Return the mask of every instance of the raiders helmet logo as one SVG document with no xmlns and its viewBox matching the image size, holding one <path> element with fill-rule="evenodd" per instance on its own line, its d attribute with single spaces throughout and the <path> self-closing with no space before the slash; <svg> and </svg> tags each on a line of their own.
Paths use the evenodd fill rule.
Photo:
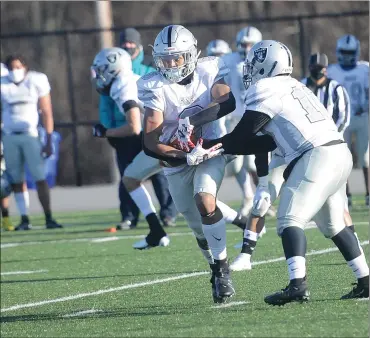
<svg viewBox="0 0 370 338">
<path fill-rule="evenodd" d="M 262 63 L 265 61 L 267 54 L 267 48 L 258 48 L 258 49 L 254 51 L 254 56 L 257 62 Z"/>
<path fill-rule="evenodd" d="M 111 54 L 107 56 L 107 60 L 111 63 L 115 63 L 117 58 L 116 54 Z"/>
</svg>

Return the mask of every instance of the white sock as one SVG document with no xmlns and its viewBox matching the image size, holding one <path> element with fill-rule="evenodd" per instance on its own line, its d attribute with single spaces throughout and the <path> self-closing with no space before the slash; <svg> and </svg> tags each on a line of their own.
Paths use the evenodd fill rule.
<svg viewBox="0 0 370 338">
<path fill-rule="evenodd" d="M 305 257 L 299 256 L 295 256 L 286 260 L 288 265 L 288 269 L 289 275 L 290 280 L 299 278 L 303 278 L 306 276 L 306 272 Z"/>
<path fill-rule="evenodd" d="M 242 168 L 235 176 L 240 187 L 241 187 L 243 195 L 243 200 L 248 200 L 253 199 L 254 195 L 251 177 L 245 168 Z"/>
<path fill-rule="evenodd" d="M 223 217 L 226 223 L 231 223 L 234 221 L 238 214 L 237 211 L 234 210 L 224 203 L 218 200 L 217 201 L 216 203 L 223 215 Z"/>
<path fill-rule="evenodd" d="M 249 240 L 257 242 L 258 238 L 258 233 L 252 231 L 247 229 L 245 229 L 244 232 L 244 238 L 247 239 L 251 239 Z"/>
<path fill-rule="evenodd" d="M 203 232 L 206 238 L 214 259 L 218 260 L 222 260 L 227 258 L 226 243 L 226 224 L 224 219 L 222 219 L 215 223 L 210 225 L 202 224 Z"/>
<path fill-rule="evenodd" d="M 129 193 L 131 197 L 133 200 L 145 217 L 150 214 L 156 212 L 155 208 L 153 204 L 150 196 L 148 192 L 144 186 L 140 185 L 141 186 Z"/>
<path fill-rule="evenodd" d="M 14 196 L 18 209 L 21 216 L 28 215 L 29 205 L 29 195 L 28 191 L 24 191 L 26 192 L 22 192 L 14 193 Z"/>
<path fill-rule="evenodd" d="M 354 273 L 357 279 L 364 277 L 369 275 L 369 268 L 367 264 L 365 256 L 362 251 L 361 255 L 356 258 L 352 260 L 347 262 L 347 263 Z"/>
</svg>

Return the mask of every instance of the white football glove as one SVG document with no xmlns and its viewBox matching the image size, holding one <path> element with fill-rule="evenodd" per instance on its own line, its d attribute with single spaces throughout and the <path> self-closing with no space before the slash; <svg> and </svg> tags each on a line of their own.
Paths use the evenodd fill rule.
<svg viewBox="0 0 370 338">
<path fill-rule="evenodd" d="M 191 140 L 191 136 L 193 132 L 194 128 L 194 126 L 190 124 L 190 122 L 189 117 L 187 117 L 183 119 L 179 119 L 179 124 L 178 128 L 176 132 L 173 136 L 170 141 L 170 143 L 174 144 L 176 148 L 186 152 L 191 152 L 189 151 L 195 147 L 195 146 Z"/>
<path fill-rule="evenodd" d="M 261 217 L 265 215 L 269 209 L 271 205 L 271 198 L 268 186 L 268 176 L 263 176 L 265 177 L 260 177 L 259 180 L 254 197 L 253 206 L 251 211 L 252 215 Z"/>
<path fill-rule="evenodd" d="M 202 146 L 203 142 L 203 139 L 199 139 L 198 143 L 192 151 L 186 155 L 187 163 L 187 164 L 191 166 L 198 165 L 203 162 L 216 156 L 218 156 L 222 154 L 224 150 L 221 143 L 219 143 L 208 149 L 204 149 Z"/>
</svg>

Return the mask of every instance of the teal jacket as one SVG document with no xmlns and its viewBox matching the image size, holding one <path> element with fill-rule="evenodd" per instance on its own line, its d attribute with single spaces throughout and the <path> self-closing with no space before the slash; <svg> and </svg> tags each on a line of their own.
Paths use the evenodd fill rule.
<svg viewBox="0 0 370 338">
<path fill-rule="evenodd" d="M 100 123 L 104 125 L 107 128 L 116 128 L 126 124 L 126 120 L 125 115 L 121 113 L 118 107 L 112 98 L 109 96 L 100 95 L 99 106 L 99 115 Z M 152 67 L 146 65 L 142 63 L 144 59 L 144 54 L 142 50 L 139 55 L 132 61 L 132 68 L 134 73 L 141 76 L 156 70 Z"/>
</svg>

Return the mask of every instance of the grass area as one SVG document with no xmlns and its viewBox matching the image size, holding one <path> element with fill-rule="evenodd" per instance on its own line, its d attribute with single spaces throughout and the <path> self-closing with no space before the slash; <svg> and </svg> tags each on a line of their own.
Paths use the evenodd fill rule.
<svg viewBox="0 0 370 338">
<path fill-rule="evenodd" d="M 183 219 L 179 219 L 177 227 L 168 229 L 171 240 L 170 247 L 141 251 L 132 250 L 132 244 L 146 233 L 147 227 L 143 222 L 135 230 L 110 233 L 103 231 L 118 221 L 118 213 L 114 211 L 96 211 L 92 212 L 56 214 L 58 220 L 68 226 L 60 230 L 48 230 L 41 228 L 43 217 L 32 217 L 32 223 L 41 229 L 24 232 L 9 232 L 1 234 L 1 337 L 104 337 L 108 336 L 127 337 L 288 337 L 364 337 L 369 335 L 368 310 L 368 301 L 353 300 L 340 302 L 339 297 L 349 291 L 354 280 L 352 273 L 337 251 L 319 254 L 318 250 L 333 248 L 332 242 L 324 238 L 317 229 L 307 229 L 308 251 L 312 254 L 307 257 L 308 277 L 312 300 L 305 304 L 289 304 L 283 307 L 270 307 L 264 303 L 263 296 L 285 286 L 288 280 L 285 261 L 267 262 L 283 255 L 280 239 L 276 236 L 274 219 L 268 219 L 268 231 L 258 244 L 253 261 L 262 263 L 247 272 L 234 272 L 233 279 L 237 294 L 229 301 L 229 307 L 216 306 L 212 301 L 207 265 L 198 249 L 195 241 Z M 362 199 L 356 199 L 352 213 L 357 232 L 361 241 L 368 240 L 368 209 L 364 208 Z M 241 240 L 241 231 L 228 224 L 228 252 L 231 260 L 240 252 L 233 246 Z M 21 274 L 22 271 L 34 271 L 28 274 Z M 367 254 L 369 246 L 364 246 Z"/>
</svg>

